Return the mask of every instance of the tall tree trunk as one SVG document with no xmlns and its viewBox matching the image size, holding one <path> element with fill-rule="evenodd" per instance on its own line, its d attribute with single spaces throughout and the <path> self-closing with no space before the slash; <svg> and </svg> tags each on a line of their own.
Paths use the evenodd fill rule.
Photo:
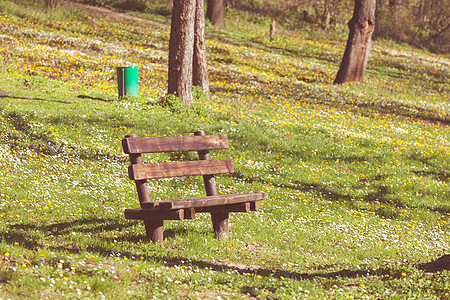
<svg viewBox="0 0 450 300">
<path fill-rule="evenodd" d="M 326 0 L 324 4 L 324 13 L 322 18 L 323 22 L 323 29 L 324 29 L 328 32 L 329 32 L 331 25 L 331 13 L 330 4 L 329 0 Z"/>
<path fill-rule="evenodd" d="M 175 94 L 184 104 L 191 105 L 193 101 L 192 92 L 193 64 L 194 36 L 194 28 L 195 16 L 196 0 L 174 0 L 171 25 L 171 32 L 169 44 L 169 58 L 168 81 L 168 94 Z"/>
<path fill-rule="evenodd" d="M 207 17 L 211 22 L 214 26 L 217 29 L 221 30 L 225 28 L 225 9 L 224 0 L 207 0 Z"/>
<path fill-rule="evenodd" d="M 194 42 L 193 65 L 193 85 L 198 86 L 203 90 L 207 98 L 209 99 L 210 95 L 209 83 L 207 67 L 206 51 L 205 32 L 204 0 L 196 0 L 195 26 L 194 31 Z"/>
<path fill-rule="evenodd" d="M 270 25 L 270 30 L 269 35 L 271 41 L 275 36 L 276 34 L 276 23 L 275 19 L 273 19 Z"/>
<path fill-rule="evenodd" d="M 381 0 L 376 2 L 376 8 L 375 15 L 376 23 L 374 31 L 378 33 L 379 32 L 384 29 L 383 28 L 384 22 L 386 18 L 385 19 L 386 13 L 385 15 L 384 10 L 383 1 Z"/>
<path fill-rule="evenodd" d="M 371 45 L 371 39 L 375 26 L 375 16 L 376 0 L 356 0 L 352 19 L 348 23 L 350 31 L 342 61 L 334 83 L 337 84 L 348 82 L 363 82 L 366 68 L 369 57 Z"/>
<path fill-rule="evenodd" d="M 60 3 L 60 1 L 58 0 L 45 0 L 45 3 L 48 9 L 52 9 L 50 10 L 56 9 Z"/>
</svg>

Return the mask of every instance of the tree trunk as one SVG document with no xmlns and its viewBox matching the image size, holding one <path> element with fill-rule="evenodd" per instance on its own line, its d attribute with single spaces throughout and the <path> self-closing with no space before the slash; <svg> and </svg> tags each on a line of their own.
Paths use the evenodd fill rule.
<svg viewBox="0 0 450 300">
<path fill-rule="evenodd" d="M 210 98 L 210 94 L 206 54 L 205 29 L 204 0 L 196 0 L 195 26 L 194 33 L 194 42 L 193 65 L 193 85 L 198 86 L 203 90 L 205 94 L 208 99 Z"/>
<path fill-rule="evenodd" d="M 207 18 L 209 19 L 216 29 L 221 30 L 225 28 L 225 9 L 224 0 L 207 0 Z"/>
<path fill-rule="evenodd" d="M 270 30 L 269 35 L 271 41 L 275 36 L 276 34 L 276 23 L 275 19 L 273 19 L 271 24 L 270 25 Z"/>
<path fill-rule="evenodd" d="M 382 0 L 381 1 L 377 1 L 376 6 L 376 10 L 375 15 L 376 23 L 374 31 L 377 32 L 379 32 L 384 29 L 383 28 L 385 17 L 383 2 Z"/>
<path fill-rule="evenodd" d="M 45 0 L 45 5 L 46 3 L 47 8 L 52 10 L 57 8 L 61 1 L 59 0 Z"/>
<path fill-rule="evenodd" d="M 328 32 L 330 31 L 331 23 L 331 12 L 329 0 L 326 0 L 324 4 L 324 13 L 322 18 L 323 20 L 323 29 L 324 29 Z"/>
<path fill-rule="evenodd" d="M 369 57 L 371 45 L 371 39 L 375 26 L 375 16 L 376 0 L 356 0 L 352 19 L 348 23 L 350 31 L 346 47 L 342 61 L 334 83 L 337 84 L 348 82 L 363 82 L 366 68 Z"/>
<path fill-rule="evenodd" d="M 184 104 L 191 105 L 193 101 L 192 94 L 193 62 L 194 40 L 194 26 L 195 16 L 196 0 L 174 0 L 171 25 L 171 32 L 169 44 L 169 58 L 168 81 L 168 94 L 175 94 Z"/>
</svg>

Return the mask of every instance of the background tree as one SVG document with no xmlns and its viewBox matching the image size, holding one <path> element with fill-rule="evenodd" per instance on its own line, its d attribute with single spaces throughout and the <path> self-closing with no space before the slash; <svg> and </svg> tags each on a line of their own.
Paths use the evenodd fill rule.
<svg viewBox="0 0 450 300">
<path fill-rule="evenodd" d="M 338 37 L 346 23 L 351 18 L 355 2 L 354 0 L 290 0 L 286 1 L 272 0 L 207 0 L 207 16 L 216 28 L 221 29 L 225 27 L 225 20 L 224 15 L 226 9 L 248 12 L 250 17 L 259 23 L 262 17 L 276 21 L 279 29 L 284 28 L 295 30 L 301 28 L 317 30 L 321 28 L 332 34 L 332 38 Z M 375 38 L 379 37 L 426 48 L 435 52 L 448 53 L 450 46 L 450 9 L 449 0 L 377 0 Z M 128 1 L 105 0 L 108 5 L 120 9 L 127 9 L 159 14 L 166 16 L 172 13 L 172 0 Z M 86 0 L 95 4 L 98 0 Z"/>
<path fill-rule="evenodd" d="M 217 29 L 221 30 L 225 28 L 225 7 L 224 0 L 207 0 L 207 17 L 211 22 L 214 26 Z"/>
<path fill-rule="evenodd" d="M 372 34 L 375 28 L 375 18 L 376 0 L 356 0 L 352 19 L 350 20 L 348 24 L 350 31 L 342 61 L 334 83 L 357 82 L 361 82 L 363 81 L 366 68 L 369 57 L 371 45 L 371 40 Z"/>
<path fill-rule="evenodd" d="M 55 9 L 56 8 L 63 3 L 64 0 L 45 0 L 45 5 L 46 3 L 47 8 L 51 9 Z"/>
<path fill-rule="evenodd" d="M 174 0 L 171 25 L 171 31 L 169 45 L 169 57 L 168 80 L 168 94 L 174 94 L 184 103 L 188 105 L 192 104 L 193 100 L 192 95 L 193 58 L 194 40 L 194 32 L 195 16 L 196 0 Z"/>
<path fill-rule="evenodd" d="M 330 2 L 329 0 L 325 0 L 324 5 L 324 11 L 322 19 L 323 19 L 323 29 L 327 30 L 328 31 L 330 30 L 331 22 L 331 13 Z"/>
<path fill-rule="evenodd" d="M 194 37 L 193 69 L 193 85 L 201 88 L 204 92 L 207 98 L 211 97 L 210 96 L 209 81 L 208 77 L 207 64 L 206 52 L 205 31 L 204 0 L 196 0 L 196 12 L 195 16 Z"/>
<path fill-rule="evenodd" d="M 206 57 L 204 9 L 203 0 L 174 0 L 173 5 L 170 40 L 169 45 L 168 89 L 168 94 L 175 94 L 184 104 L 191 105 L 193 101 L 192 90 L 193 85 L 197 85 L 203 89 L 207 96 L 209 96 L 209 86 Z"/>
<path fill-rule="evenodd" d="M 407 43 L 417 46 L 422 46 L 426 48 L 444 53 L 448 52 L 450 44 L 450 8 L 449 1 L 433 0 L 377 0 L 377 21 L 376 36 L 392 39 L 398 42 Z"/>
</svg>

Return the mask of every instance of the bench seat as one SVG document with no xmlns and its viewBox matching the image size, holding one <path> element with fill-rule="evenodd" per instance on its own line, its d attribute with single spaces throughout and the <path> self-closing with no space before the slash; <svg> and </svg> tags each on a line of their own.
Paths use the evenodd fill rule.
<svg viewBox="0 0 450 300">
<path fill-rule="evenodd" d="M 261 193 L 228 194 L 226 195 L 211 196 L 192 198 L 178 199 L 158 201 L 145 202 L 141 203 L 141 208 L 146 209 L 160 209 L 164 210 L 175 209 L 188 208 L 192 207 L 194 208 L 214 206 L 221 205 L 234 204 L 247 202 L 251 202 L 263 200 L 267 198 L 267 193 L 259 192 Z"/>
</svg>

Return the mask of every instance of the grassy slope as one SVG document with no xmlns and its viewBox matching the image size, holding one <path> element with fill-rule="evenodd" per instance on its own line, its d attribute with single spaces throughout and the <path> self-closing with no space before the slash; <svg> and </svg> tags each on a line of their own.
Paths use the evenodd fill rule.
<svg viewBox="0 0 450 300">
<path fill-rule="evenodd" d="M 343 52 L 344 42 L 288 32 L 269 42 L 265 26 L 246 22 L 247 14 L 234 12 L 237 21 L 229 20 L 229 31 L 220 33 L 208 28 L 208 48 L 212 101 L 199 99 L 192 108 L 166 108 L 154 104 L 165 92 L 169 27 L 155 28 L 134 23 L 111 22 L 96 16 L 69 10 L 44 13 L 38 7 L 27 10 L 9 2 L 1 2 L 0 25 L 1 31 L 0 124 L 2 140 L 0 147 L 0 237 L 0 278 L 2 296 L 16 298 L 105 298 L 142 297 L 171 298 L 184 296 L 192 298 L 240 297 L 301 298 L 359 298 L 396 297 L 439 298 L 450 293 L 448 270 L 430 277 L 417 270 L 418 265 L 449 253 L 449 117 L 448 80 L 450 71 L 448 58 L 393 45 L 375 43 L 368 69 L 366 85 L 331 85 Z M 123 209 L 138 206 L 133 185 L 126 177 L 127 161 L 120 148 L 120 139 L 131 131 L 143 136 L 184 135 L 203 128 L 209 134 L 224 133 L 230 137 L 232 149 L 213 155 L 233 159 L 237 173 L 217 179 L 221 193 L 267 191 L 270 196 L 257 213 L 231 215 L 231 238 L 222 244 L 212 238 L 209 217 L 200 214 L 195 221 L 167 222 L 166 249 L 146 243 L 142 223 L 123 220 Z M 140 97 L 116 101 L 114 66 L 133 64 L 140 66 Z M 203 193 L 199 179 L 149 183 L 153 198 L 196 196 Z M 169 158 L 165 154 L 149 156 L 149 161 Z"/>
</svg>

